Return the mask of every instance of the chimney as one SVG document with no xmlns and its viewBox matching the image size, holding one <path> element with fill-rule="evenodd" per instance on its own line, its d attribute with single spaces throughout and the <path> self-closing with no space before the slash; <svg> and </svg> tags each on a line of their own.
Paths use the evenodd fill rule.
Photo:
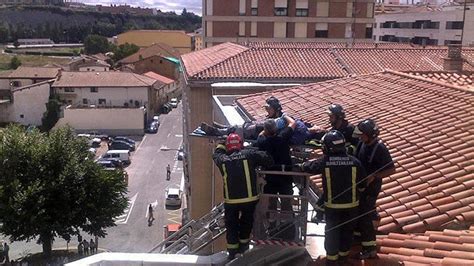
<svg viewBox="0 0 474 266">
<path fill-rule="evenodd" d="M 462 45 L 460 44 L 449 44 L 448 47 L 448 56 L 444 58 L 443 59 L 443 67 L 444 71 L 453 72 L 462 72 L 463 68 L 463 61 L 464 61 L 462 57 Z"/>
</svg>

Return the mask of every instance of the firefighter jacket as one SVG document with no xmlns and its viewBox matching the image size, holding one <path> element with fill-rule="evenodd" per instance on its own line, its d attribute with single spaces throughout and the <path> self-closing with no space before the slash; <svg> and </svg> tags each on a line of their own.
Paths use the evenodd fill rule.
<svg viewBox="0 0 474 266">
<path fill-rule="evenodd" d="M 352 156 L 342 153 L 343 154 L 332 155 L 330 156 L 326 155 L 319 159 L 307 162 L 302 165 L 303 171 L 314 174 L 322 174 L 323 195 L 324 205 L 326 208 L 337 209 L 345 209 L 357 207 L 359 204 L 359 192 L 365 189 L 366 183 L 366 174 L 362 165 L 358 159 Z"/>
<path fill-rule="evenodd" d="M 257 184 L 256 167 L 262 166 L 267 167 L 273 165 L 273 160 L 266 152 L 249 149 L 245 149 L 228 154 L 224 145 L 218 145 L 213 155 L 213 159 L 222 174 L 224 186 L 224 202 L 230 204 L 235 204 L 255 201 L 259 199 L 257 188 Z"/>
</svg>

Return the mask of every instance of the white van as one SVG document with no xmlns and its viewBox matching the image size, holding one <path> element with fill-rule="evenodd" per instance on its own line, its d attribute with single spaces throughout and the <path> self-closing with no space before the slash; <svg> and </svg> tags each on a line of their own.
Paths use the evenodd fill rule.
<svg viewBox="0 0 474 266">
<path fill-rule="evenodd" d="M 110 150 L 100 158 L 106 159 L 111 158 L 115 158 L 119 159 L 123 162 L 127 164 L 130 164 L 131 160 L 130 159 L 130 152 L 127 150 Z"/>
</svg>

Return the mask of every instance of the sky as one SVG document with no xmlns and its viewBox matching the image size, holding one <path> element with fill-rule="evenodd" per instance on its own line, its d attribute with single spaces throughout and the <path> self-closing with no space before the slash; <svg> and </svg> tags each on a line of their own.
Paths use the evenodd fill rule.
<svg viewBox="0 0 474 266">
<path fill-rule="evenodd" d="M 162 11 L 174 11 L 180 14 L 184 7 L 187 11 L 192 12 L 196 14 L 201 15 L 202 0 L 140 0 L 76 0 L 80 2 L 87 4 L 97 4 L 106 5 L 115 4 L 117 5 L 122 4 L 127 4 L 133 6 L 145 7 L 152 8 L 160 9 Z"/>
</svg>

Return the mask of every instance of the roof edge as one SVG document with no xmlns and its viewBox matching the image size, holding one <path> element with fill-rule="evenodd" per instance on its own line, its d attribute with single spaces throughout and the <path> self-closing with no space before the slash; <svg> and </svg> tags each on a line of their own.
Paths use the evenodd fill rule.
<svg viewBox="0 0 474 266">
<path fill-rule="evenodd" d="M 468 92 L 469 93 L 474 94 L 474 91 L 468 89 L 457 85 L 447 83 L 440 81 L 430 79 L 419 76 L 412 75 L 408 73 L 401 72 L 389 69 L 385 69 L 383 72 L 389 73 L 408 78 L 427 82 L 435 84 L 453 89 L 464 92 Z"/>
<path fill-rule="evenodd" d="M 48 83 L 52 83 L 57 79 L 51 79 L 49 80 L 48 80 L 36 83 L 13 89 L 10 91 L 15 92 L 20 91 L 26 89 L 40 85 L 42 85 Z"/>
</svg>

